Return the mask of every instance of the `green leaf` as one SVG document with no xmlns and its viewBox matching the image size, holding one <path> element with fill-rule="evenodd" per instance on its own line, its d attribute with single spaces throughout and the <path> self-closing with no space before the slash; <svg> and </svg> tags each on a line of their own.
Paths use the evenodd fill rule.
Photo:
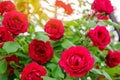
<svg viewBox="0 0 120 80">
<path fill-rule="evenodd" d="M 64 78 L 64 75 L 60 67 L 57 65 L 56 68 L 55 67 L 52 73 L 52 75 L 56 78 Z"/>
<path fill-rule="evenodd" d="M 112 26 L 116 28 L 116 29 L 120 29 L 120 25 L 110 21 L 106 20 L 104 20 L 104 23 Z"/>
<path fill-rule="evenodd" d="M 99 58 L 103 61 L 105 61 L 105 57 L 103 53 L 100 51 L 99 52 Z"/>
<path fill-rule="evenodd" d="M 5 42 L 3 48 L 6 52 L 7 50 L 7 53 L 12 53 L 17 51 L 19 47 L 20 47 L 18 43 L 14 42 Z"/>
<path fill-rule="evenodd" d="M 49 39 L 49 38 L 46 34 L 45 32 L 36 32 L 35 35 L 36 39 L 46 41 L 50 40 Z"/>
<path fill-rule="evenodd" d="M 0 48 L 0 53 L 2 54 L 6 54 L 6 51 L 2 48 Z"/>
<path fill-rule="evenodd" d="M 66 73 L 66 76 L 64 80 L 73 80 L 68 73 L 67 75 Z"/>
<path fill-rule="evenodd" d="M 23 46 L 24 53 L 28 53 L 28 44 L 21 45 Z"/>
<path fill-rule="evenodd" d="M 6 72 L 7 68 L 7 64 L 6 60 L 2 60 L 1 62 L 0 60 L 0 74 L 2 74 Z"/>
<path fill-rule="evenodd" d="M 52 63 L 47 63 L 46 66 L 47 68 L 53 70 L 56 66 L 56 64 Z"/>
<path fill-rule="evenodd" d="M 92 21 L 88 23 L 87 26 L 88 30 L 87 28 L 88 31 L 91 27 L 92 28 L 96 26 L 96 22 L 94 21 Z M 89 28 L 88 29 L 88 27 L 89 27 Z"/>
<path fill-rule="evenodd" d="M 46 76 L 41 77 L 44 79 L 42 80 L 56 80 L 56 79 Z"/>
<path fill-rule="evenodd" d="M 102 70 L 103 75 L 109 80 L 113 80 L 112 79 L 106 71 Z"/>
<path fill-rule="evenodd" d="M 102 74 L 100 70 L 94 68 L 90 71 L 97 74 Z"/>
<path fill-rule="evenodd" d="M 61 44 L 63 48 L 67 49 L 72 46 L 74 46 L 74 45 L 71 41 L 67 40 L 66 40 Z"/>
<path fill-rule="evenodd" d="M 73 20 L 71 21 L 67 22 L 69 21 L 65 22 L 64 21 L 65 26 L 79 26 L 78 22 L 77 22 Z"/>
<path fill-rule="evenodd" d="M 17 68 L 18 66 L 18 64 L 13 61 L 10 61 L 10 64 L 12 68 Z"/>
<path fill-rule="evenodd" d="M 28 54 L 24 54 L 21 52 L 16 52 L 16 54 L 15 52 L 16 56 L 27 59 L 29 59 L 29 58 Z"/>
<path fill-rule="evenodd" d="M 120 74 L 120 66 L 117 66 L 113 68 L 104 67 L 103 69 L 112 77 L 110 78 L 115 78 L 116 73 L 117 74 Z"/>
<path fill-rule="evenodd" d="M 117 44 L 111 43 L 110 45 L 114 51 L 114 49 L 120 50 L 120 42 L 117 42 Z"/>
<path fill-rule="evenodd" d="M 9 72 L 6 73 L 3 75 L 4 74 L 0 75 L 0 80 L 10 80 L 8 78 Z"/>
<path fill-rule="evenodd" d="M 20 72 L 18 70 L 14 70 L 14 73 L 17 77 L 18 79 L 20 76 Z"/>
<path fill-rule="evenodd" d="M 35 31 L 35 26 L 33 22 L 31 20 L 30 25 L 28 28 L 28 32 L 30 33 L 34 33 Z"/>
<path fill-rule="evenodd" d="M 51 60 L 51 62 L 56 63 L 58 63 L 59 59 L 60 61 L 59 56 L 58 58 L 55 54 Z"/>
</svg>

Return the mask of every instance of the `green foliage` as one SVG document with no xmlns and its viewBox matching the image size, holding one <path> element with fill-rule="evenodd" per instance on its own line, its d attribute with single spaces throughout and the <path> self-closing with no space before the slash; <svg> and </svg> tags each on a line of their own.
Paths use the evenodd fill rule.
<svg viewBox="0 0 120 80">
<path fill-rule="evenodd" d="M 5 73 L 7 74 L 1 75 L 0 76 L 0 80 L 8 80 L 8 76 L 9 72 Z"/>
<path fill-rule="evenodd" d="M 108 25 L 114 26 L 114 28 L 119 29 L 120 29 L 120 25 L 110 21 L 106 20 L 103 22 Z"/>
<path fill-rule="evenodd" d="M 52 75 L 54 75 L 55 78 L 64 78 L 64 74 L 63 74 L 61 69 L 58 64 L 53 70 Z"/>
<path fill-rule="evenodd" d="M 39 40 L 48 41 L 49 39 L 49 38 L 45 32 L 35 32 L 35 38 Z"/>
<path fill-rule="evenodd" d="M 14 70 L 15 76 L 18 78 L 20 78 L 20 72 L 18 70 Z"/>
<path fill-rule="evenodd" d="M 66 49 L 67 49 L 72 46 L 74 46 L 74 44 L 70 41 L 66 39 L 66 40 L 63 41 L 63 43 L 61 43 L 62 47 Z"/>
<path fill-rule="evenodd" d="M 6 42 L 3 47 L 4 50 L 8 53 L 12 53 L 17 51 L 20 47 L 18 43 L 14 42 Z"/>
<path fill-rule="evenodd" d="M 6 72 L 7 68 L 7 64 L 6 60 L 2 60 L 1 62 L 0 60 L 0 74 L 2 74 Z"/>
<path fill-rule="evenodd" d="M 42 76 L 43 80 L 57 80 L 48 76 L 43 76 L 43 78 Z"/>
</svg>

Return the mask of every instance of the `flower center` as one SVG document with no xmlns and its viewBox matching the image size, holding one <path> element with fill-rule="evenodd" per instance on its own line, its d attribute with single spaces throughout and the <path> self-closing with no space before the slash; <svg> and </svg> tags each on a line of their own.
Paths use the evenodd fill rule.
<svg viewBox="0 0 120 80">
<path fill-rule="evenodd" d="M 51 28 L 55 28 L 56 30 L 57 24 L 56 23 L 52 23 L 50 24 Z"/>
<path fill-rule="evenodd" d="M 82 58 L 81 57 L 77 55 L 73 55 L 70 59 L 69 62 L 71 65 L 76 66 L 77 66 L 82 62 Z"/>
<path fill-rule="evenodd" d="M 38 54 L 43 55 L 45 54 L 45 50 L 40 48 L 39 47 L 36 51 Z"/>
<path fill-rule="evenodd" d="M 102 34 L 102 32 L 98 32 L 98 38 L 101 38 Z"/>
<path fill-rule="evenodd" d="M 16 15 L 16 17 L 14 17 L 14 21 L 17 23 L 21 23 L 21 19 L 20 21 L 19 19 Z"/>
</svg>

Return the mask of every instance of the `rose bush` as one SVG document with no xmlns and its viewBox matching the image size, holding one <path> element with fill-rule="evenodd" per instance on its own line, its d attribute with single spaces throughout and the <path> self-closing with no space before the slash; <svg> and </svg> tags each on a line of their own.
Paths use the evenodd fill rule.
<svg viewBox="0 0 120 80">
<path fill-rule="evenodd" d="M 93 3 L 88 4 L 89 2 L 81 0 L 77 0 L 77 4 L 72 0 L 65 1 L 63 0 L 53 0 L 54 4 L 48 0 L 11 0 L 14 2 L 9 1 L 9 2 L 1 7 L 0 6 L 0 10 L 3 10 L 3 13 L 0 13 L 0 52 L 0 80 L 95 80 L 99 80 L 103 79 L 108 80 L 119 80 L 120 72 L 120 46 L 120 42 L 116 40 L 115 31 L 116 29 L 120 29 L 120 25 L 110 21 L 109 16 L 113 11 L 114 9 L 109 0 L 99 1 L 101 0 L 94 0 Z M 86 5 L 92 6 L 92 9 L 86 9 L 82 11 L 81 7 L 83 7 Z M 15 8 L 11 5 L 15 3 L 17 11 L 13 9 Z M 0 0 L 0 3 L 6 3 L 6 0 Z M 43 5 L 46 4 L 47 6 Z M 78 7 L 78 9 L 75 8 Z"/>
</svg>

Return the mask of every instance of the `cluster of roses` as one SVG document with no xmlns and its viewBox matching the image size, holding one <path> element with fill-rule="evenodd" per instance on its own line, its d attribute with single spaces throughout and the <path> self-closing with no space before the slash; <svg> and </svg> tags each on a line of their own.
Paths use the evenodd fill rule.
<svg viewBox="0 0 120 80">
<path fill-rule="evenodd" d="M 110 37 L 109 33 L 106 28 L 106 26 L 96 26 L 94 30 L 90 30 L 88 33 L 88 35 L 92 41 L 94 45 L 98 47 L 100 50 L 104 50 L 106 46 L 110 43 Z M 94 0 L 93 4 L 92 5 L 92 10 L 94 10 L 94 14 L 97 15 L 101 14 L 99 15 L 101 16 L 97 16 L 98 18 L 99 19 L 106 20 L 106 17 L 108 17 L 108 15 L 112 13 L 114 10 L 113 6 L 111 4 L 110 0 L 103 0 L 105 1 L 98 0 Z M 120 55 L 120 51 L 114 50 L 116 51 L 108 50 L 108 53 L 106 57 L 106 62 L 105 62 L 107 65 L 108 66 L 111 68 L 117 66 L 119 63 L 120 65 L 120 57 L 119 59 Z"/>
<path fill-rule="evenodd" d="M 4 17 L 2 21 L 2 25 L 0 27 L 0 48 L 2 48 L 4 44 L 4 42 L 13 41 L 14 41 L 14 38 L 21 33 L 27 32 L 28 26 L 28 20 L 25 14 L 21 13 L 22 12 L 17 11 L 15 5 L 10 1 L 3 1 L 1 2 L 0 3 L 0 16 L 3 16 Z M 15 56 L 17 55 L 8 56 L 7 54 L 5 55 L 4 56 L 8 64 L 8 67 L 7 67 L 10 72 L 9 76 L 12 76 L 14 73 L 14 69 L 15 68 L 11 67 L 10 62 L 13 61 L 17 63 L 19 63 L 19 61 L 18 57 Z M 0 60 L 2 60 L 1 58 Z"/>
<path fill-rule="evenodd" d="M 47 72 L 47 71 L 42 65 L 46 64 L 53 56 L 54 55 L 54 51 L 49 41 L 43 42 L 45 41 L 34 39 L 33 39 L 29 45 L 28 53 L 30 57 L 34 62 L 30 62 L 32 63 L 26 65 L 21 73 L 21 80 L 42 80 L 42 77 L 40 76 L 45 76 Z M 5 42 L 9 41 L 13 41 L 15 36 L 19 35 L 21 33 L 27 32 L 28 26 L 28 21 L 26 16 L 22 13 L 17 11 L 13 3 L 9 1 L 4 1 L 0 3 L 0 12 L 4 17 L 2 21 L 2 25 L 0 28 L 0 43 L 2 44 Z M 91 55 L 89 50 L 86 48 L 82 46 L 72 46 L 66 50 L 62 52 L 61 57 L 59 63 L 60 67 L 64 69 L 66 73 L 70 74 L 71 77 L 80 77 L 84 76 L 87 72 L 93 68 L 94 63 L 94 59 Z M 105 26 L 96 26 L 96 27 L 88 32 L 88 36 L 91 40 L 93 42 L 94 46 L 97 46 L 100 50 L 104 50 L 106 47 L 110 42 L 110 35 L 108 31 Z M 55 19 L 51 19 L 45 24 L 44 29 L 44 30 L 48 35 L 51 40 L 56 41 L 60 39 L 64 36 L 64 27 L 61 21 L 62 20 Z M 92 6 L 92 9 L 97 13 L 105 13 L 105 15 L 106 15 L 110 14 L 113 10 L 113 8 L 109 0 L 99 1 L 101 0 L 95 0 Z M 108 55 L 106 57 L 106 63 L 109 67 L 113 67 L 118 65 L 120 62 L 120 52 L 118 51 L 113 51 L 109 50 L 108 53 Z M 56 5 L 63 6 L 61 7 L 65 6 L 63 3 L 63 2 L 57 0 Z M 13 58 L 8 58 L 7 61 L 9 61 Z M 14 61 L 16 62 L 20 61 L 18 60 Z M 8 7 L 12 6 L 11 7 L 11 8 Z"/>
<path fill-rule="evenodd" d="M 94 10 L 90 16 L 89 14 L 89 17 L 93 17 L 91 16 L 94 15 L 96 16 L 98 20 L 108 20 L 109 18 L 108 19 L 108 14 L 111 14 L 114 10 L 113 6 L 111 4 L 110 0 L 105 0 L 103 1 L 99 0 L 95 0 L 92 5 L 92 10 Z"/>
</svg>

